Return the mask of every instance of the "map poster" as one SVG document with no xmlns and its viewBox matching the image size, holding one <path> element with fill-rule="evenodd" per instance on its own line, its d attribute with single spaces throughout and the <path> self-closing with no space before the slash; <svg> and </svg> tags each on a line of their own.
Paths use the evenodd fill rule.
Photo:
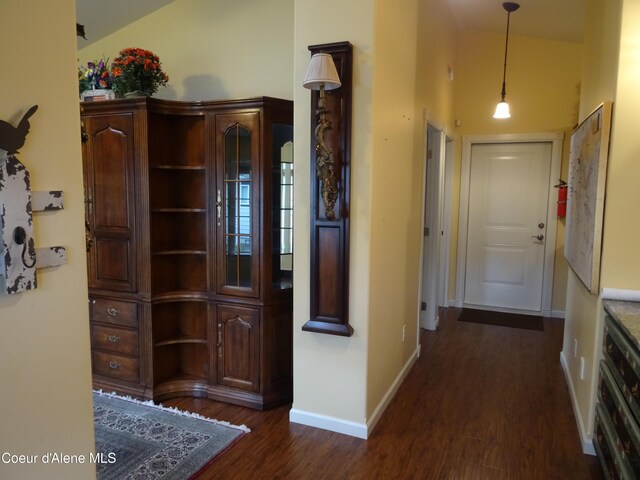
<svg viewBox="0 0 640 480">
<path fill-rule="evenodd" d="M 564 254 L 571 268 L 584 284 L 591 294 L 597 294 L 599 286 L 600 263 L 607 163 L 608 155 L 612 105 L 611 102 L 604 102 L 576 128 L 571 137 L 569 168 L 566 231 Z"/>
</svg>

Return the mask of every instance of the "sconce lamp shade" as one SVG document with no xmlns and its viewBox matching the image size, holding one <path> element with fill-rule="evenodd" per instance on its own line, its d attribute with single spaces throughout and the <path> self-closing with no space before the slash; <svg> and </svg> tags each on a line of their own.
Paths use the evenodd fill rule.
<svg viewBox="0 0 640 480">
<path fill-rule="evenodd" d="M 498 119 L 505 119 L 510 118 L 510 113 L 509 104 L 505 101 L 503 100 L 497 104 L 495 112 L 493 116 L 493 118 Z"/>
<path fill-rule="evenodd" d="M 326 53 L 317 53 L 312 56 L 303 84 L 304 87 L 313 90 L 320 90 L 323 86 L 325 90 L 332 90 L 341 87 L 341 82 L 331 55 Z"/>
</svg>

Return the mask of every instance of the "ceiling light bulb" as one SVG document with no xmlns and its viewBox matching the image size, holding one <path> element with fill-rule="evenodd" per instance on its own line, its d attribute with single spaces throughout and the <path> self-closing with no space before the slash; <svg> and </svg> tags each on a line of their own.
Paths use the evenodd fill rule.
<svg viewBox="0 0 640 480">
<path fill-rule="evenodd" d="M 510 113 L 509 106 L 507 102 L 503 100 L 497 104 L 495 112 L 493 116 L 493 118 L 499 119 L 503 119 L 510 118 Z"/>
</svg>

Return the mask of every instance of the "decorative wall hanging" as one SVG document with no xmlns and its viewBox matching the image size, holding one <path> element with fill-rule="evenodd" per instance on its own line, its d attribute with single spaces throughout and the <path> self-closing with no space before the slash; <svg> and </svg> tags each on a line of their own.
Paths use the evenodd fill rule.
<svg viewBox="0 0 640 480">
<path fill-rule="evenodd" d="M 571 136 L 565 245 L 564 254 L 572 269 L 592 294 L 597 294 L 599 286 L 600 263 L 606 175 L 612 107 L 611 102 L 604 102 L 576 128 Z"/>
<path fill-rule="evenodd" d="M 60 246 L 41 248 L 34 248 L 32 211 L 58 210 L 63 208 L 63 195 L 61 191 L 39 192 L 30 192 L 30 173 L 15 155 L 24 144 L 30 127 L 29 118 L 36 112 L 38 105 L 29 108 L 16 127 L 0 119 L 0 236 L 2 240 L 0 244 L 0 294 L 13 294 L 37 288 L 35 269 L 66 264 L 66 249 Z"/>
<path fill-rule="evenodd" d="M 345 336 L 352 336 L 353 330 L 348 321 L 350 172 L 351 106 L 352 84 L 352 46 L 348 41 L 328 44 L 310 46 L 312 60 L 303 85 L 312 90 L 311 100 L 312 110 L 311 126 L 313 143 L 311 147 L 311 241 L 310 320 L 301 328 L 306 331 Z"/>
</svg>

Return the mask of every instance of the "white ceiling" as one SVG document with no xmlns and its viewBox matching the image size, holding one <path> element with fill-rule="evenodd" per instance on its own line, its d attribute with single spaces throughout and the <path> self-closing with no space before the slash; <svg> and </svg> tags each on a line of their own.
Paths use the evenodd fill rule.
<svg viewBox="0 0 640 480">
<path fill-rule="evenodd" d="M 582 43 L 585 18 L 586 0 L 518 0 L 520 8 L 511 14 L 510 23 L 510 33 L 521 35 Z M 506 29 L 507 13 L 502 6 L 503 0 L 447 0 L 450 6 L 459 28 L 485 30 L 504 33 Z"/>
<path fill-rule="evenodd" d="M 510 24 L 510 33 L 529 36 L 576 42 L 582 42 L 586 0 L 519 0 L 520 8 L 512 14 Z M 76 0 L 78 23 L 85 25 L 87 40 L 78 37 L 78 48 L 84 48 L 93 42 L 170 3 L 175 0 Z M 502 0 L 447 0 L 450 6 L 459 28 L 491 31 L 504 33 L 506 26 L 506 12 L 502 6 Z"/>
<path fill-rule="evenodd" d="M 78 49 L 83 48 L 96 41 L 145 16 L 152 12 L 173 2 L 175 0 L 76 0 L 76 16 L 77 22 L 85 26 L 86 40 L 78 36 Z"/>
</svg>

